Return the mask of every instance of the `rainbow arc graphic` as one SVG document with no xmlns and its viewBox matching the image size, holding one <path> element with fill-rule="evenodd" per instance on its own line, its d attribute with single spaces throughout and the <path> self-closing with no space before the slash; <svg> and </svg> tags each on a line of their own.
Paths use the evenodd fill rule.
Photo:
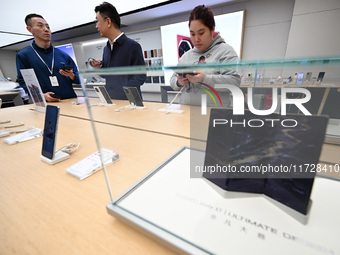
<svg viewBox="0 0 340 255">
<path fill-rule="evenodd" d="M 204 86 L 211 90 L 217 97 L 222 107 L 222 102 L 220 97 L 216 90 L 211 86 L 204 83 L 200 83 Z M 204 91 L 213 99 L 215 106 L 217 106 L 217 103 L 213 95 L 210 91 L 205 88 L 199 88 Z"/>
</svg>

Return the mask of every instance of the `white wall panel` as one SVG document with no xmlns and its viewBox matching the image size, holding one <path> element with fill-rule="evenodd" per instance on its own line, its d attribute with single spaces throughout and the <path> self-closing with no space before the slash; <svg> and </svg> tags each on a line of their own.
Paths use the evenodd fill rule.
<svg viewBox="0 0 340 255">
<path fill-rule="evenodd" d="M 307 57 L 313 57 L 336 56 L 340 56 L 340 35 L 339 31 L 340 23 L 340 1 L 328 0 L 320 1 L 296 0 L 297 11 L 294 10 L 289 38 L 287 46 L 286 58 Z M 302 6 L 306 6 L 305 12 L 303 13 Z M 329 8 L 334 7 L 334 10 Z M 310 3 L 312 6 L 308 7 Z"/>
</svg>

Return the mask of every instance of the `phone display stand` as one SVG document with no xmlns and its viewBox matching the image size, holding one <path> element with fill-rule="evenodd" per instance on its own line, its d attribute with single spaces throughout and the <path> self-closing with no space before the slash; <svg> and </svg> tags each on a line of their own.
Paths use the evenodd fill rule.
<svg viewBox="0 0 340 255">
<path fill-rule="evenodd" d="M 105 106 L 114 106 L 115 104 L 114 103 L 110 104 L 106 103 L 99 103 L 95 105 L 102 107 Z"/>
<path fill-rule="evenodd" d="M 110 104 L 101 102 L 96 104 L 92 104 L 90 105 L 94 107 L 95 106 L 101 107 L 110 106 L 114 106 L 115 104 L 114 103 Z"/>
<path fill-rule="evenodd" d="M 133 109 L 142 110 L 148 108 L 144 106 L 143 106 L 128 105 L 121 107 L 114 110 L 118 112 L 123 109 L 128 109 L 132 110 Z"/>
<path fill-rule="evenodd" d="M 53 165 L 63 161 L 71 157 L 70 156 L 68 153 L 60 151 L 57 151 L 52 159 L 50 159 L 42 155 L 40 156 L 41 160 L 48 164 Z"/>
<path fill-rule="evenodd" d="M 175 113 L 180 114 L 184 112 L 184 110 L 180 109 L 181 105 L 179 104 L 172 104 L 174 100 L 171 103 L 167 104 L 168 105 L 164 108 L 160 108 L 159 110 L 160 112 L 164 112 L 168 114 L 169 113 Z"/>
<path fill-rule="evenodd" d="M 161 112 L 170 113 L 176 113 L 180 114 L 184 112 L 184 110 L 176 109 L 175 109 L 162 108 L 158 110 Z"/>
<path fill-rule="evenodd" d="M 73 100 L 71 103 L 73 104 L 71 105 L 78 105 L 86 103 L 85 102 L 85 98 L 83 97 L 77 97 L 77 100 Z"/>
<path fill-rule="evenodd" d="M 128 109 L 133 109 L 142 110 L 147 108 L 144 106 L 129 105 L 128 105 L 125 107 Z"/>
</svg>

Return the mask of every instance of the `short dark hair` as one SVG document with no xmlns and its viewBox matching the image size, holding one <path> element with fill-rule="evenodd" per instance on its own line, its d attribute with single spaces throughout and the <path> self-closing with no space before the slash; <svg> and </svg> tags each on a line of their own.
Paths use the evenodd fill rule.
<svg viewBox="0 0 340 255">
<path fill-rule="evenodd" d="M 121 25 L 120 16 L 117 11 L 115 7 L 111 4 L 107 2 L 103 2 L 103 3 L 95 7 L 95 11 L 96 13 L 98 12 L 103 16 L 109 17 L 114 24 L 116 28 L 120 28 Z"/>
<path fill-rule="evenodd" d="M 200 6 L 196 6 L 190 14 L 189 19 L 189 26 L 190 28 L 191 21 L 194 20 L 201 20 L 205 26 L 206 26 L 211 30 L 213 30 L 215 27 L 215 23 L 213 11 L 212 12 L 211 8 L 204 5 L 198 5 Z"/>
<path fill-rule="evenodd" d="M 33 13 L 29 14 L 25 17 L 25 22 L 27 26 L 31 26 L 31 18 L 37 17 L 40 18 L 44 19 L 41 15 Z"/>
</svg>

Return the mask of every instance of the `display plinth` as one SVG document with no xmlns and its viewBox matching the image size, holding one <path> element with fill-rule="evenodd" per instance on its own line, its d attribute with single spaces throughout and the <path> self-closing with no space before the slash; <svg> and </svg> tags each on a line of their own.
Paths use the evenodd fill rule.
<svg viewBox="0 0 340 255">
<path fill-rule="evenodd" d="M 66 153 L 61 151 L 57 151 L 52 159 L 50 159 L 42 155 L 40 156 L 41 160 L 48 164 L 53 165 L 63 161 L 71 157 L 70 156 L 68 153 Z"/>
<path fill-rule="evenodd" d="M 336 254 L 340 252 L 338 237 L 340 233 L 340 204 L 331 199 L 340 195 L 340 182 L 330 179 L 316 178 L 312 194 L 313 205 L 310 211 L 309 219 L 306 225 L 300 223 L 263 197 L 225 198 L 219 194 L 202 178 L 190 178 L 190 153 L 191 149 L 186 147 L 182 149 L 117 199 L 107 205 L 108 212 L 132 226 L 152 236 L 178 251 L 194 254 L 316 254 Z M 202 162 L 204 159 L 204 152 L 198 151 L 202 156 Z"/>
<path fill-rule="evenodd" d="M 139 110 L 143 110 L 147 108 L 148 107 L 143 106 L 139 106 L 131 105 L 132 104 L 128 105 L 115 109 L 115 111 L 119 112 L 120 111 L 123 109 L 127 109 L 131 110 L 135 109 Z"/>
<path fill-rule="evenodd" d="M 271 198 L 270 197 L 263 194 L 253 193 L 228 191 L 221 188 L 212 182 L 206 179 L 204 179 L 209 186 L 211 187 L 219 194 L 223 197 L 227 199 L 236 199 L 256 197 L 263 197 L 269 201 L 295 219 L 302 224 L 307 224 L 310 213 L 311 206 L 312 204 L 312 200 L 309 201 L 309 204 L 307 209 L 307 213 L 306 215 L 299 212 Z"/>
</svg>

